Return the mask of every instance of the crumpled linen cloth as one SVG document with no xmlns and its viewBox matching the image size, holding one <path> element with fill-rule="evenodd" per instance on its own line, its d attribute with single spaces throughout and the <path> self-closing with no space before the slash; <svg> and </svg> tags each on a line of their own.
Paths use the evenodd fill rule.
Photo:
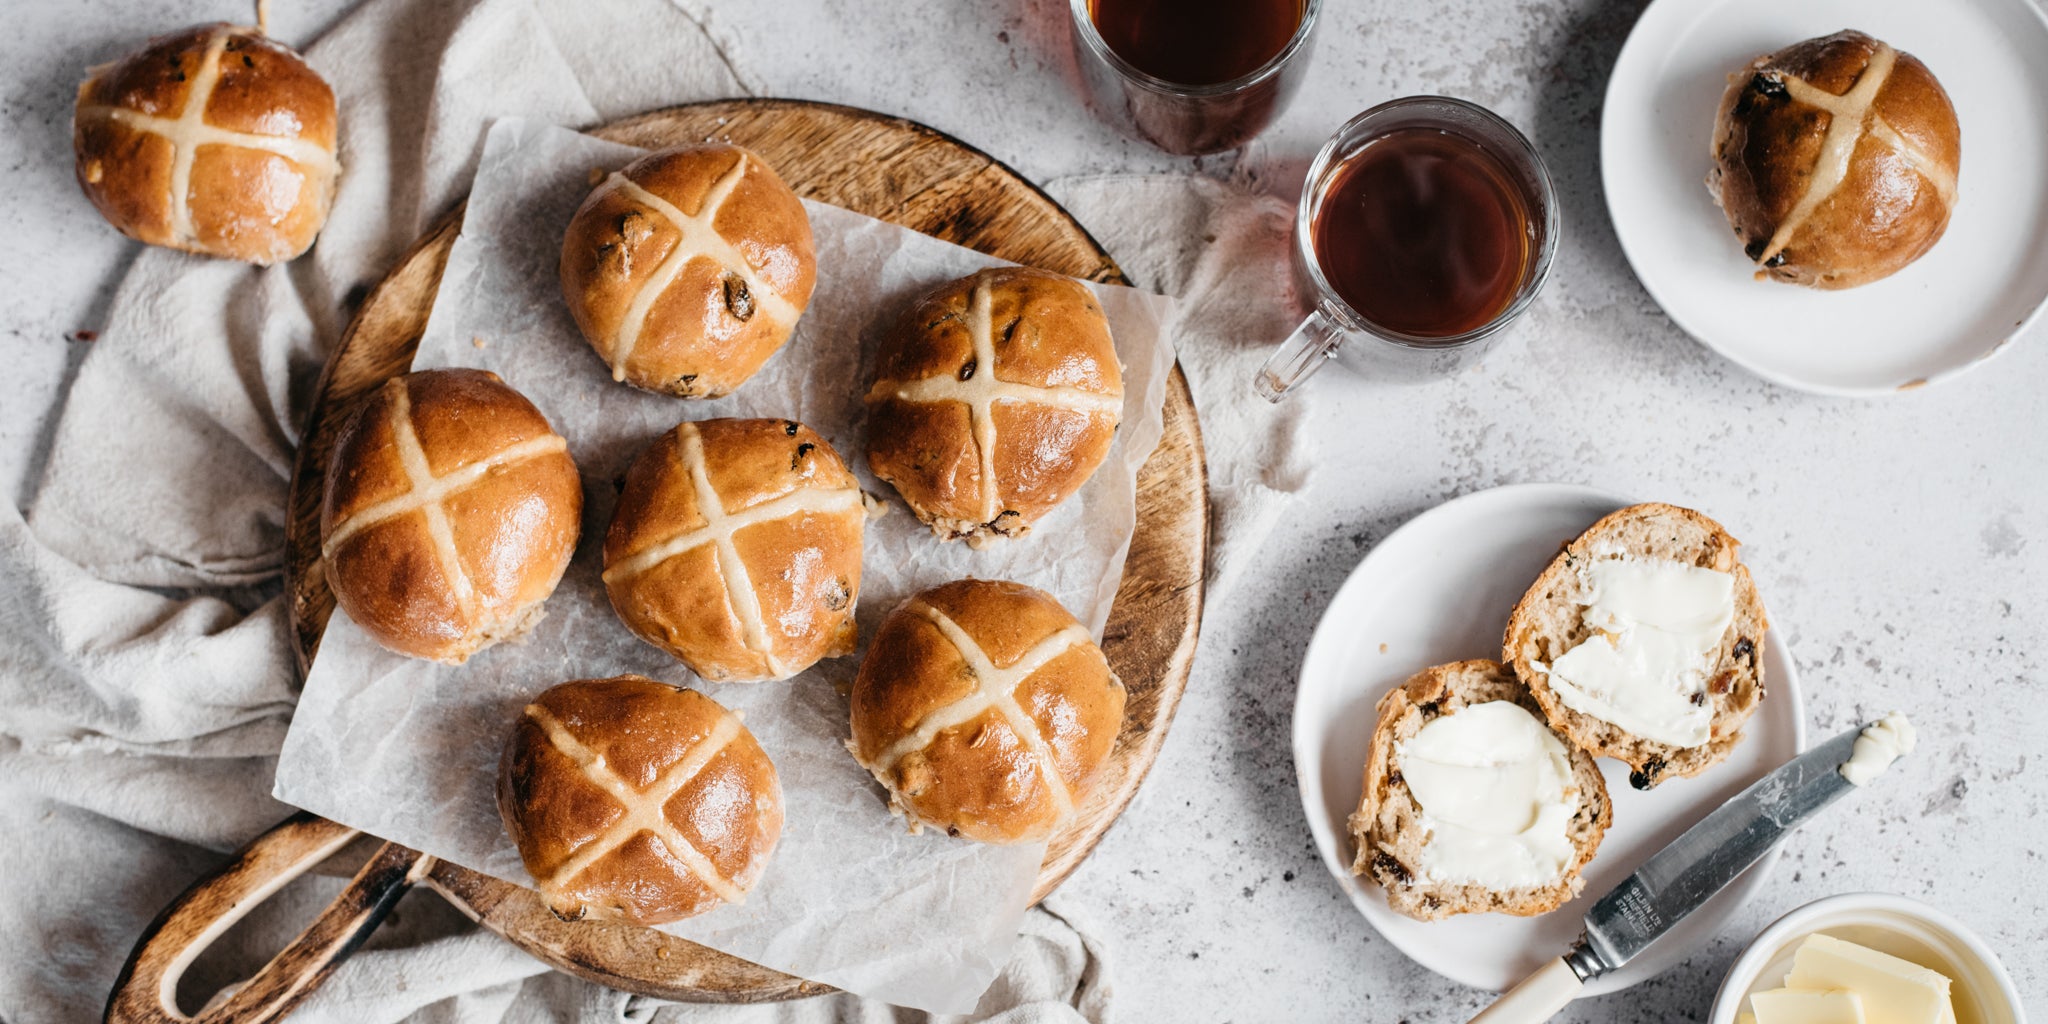
<svg viewBox="0 0 2048 1024">
<path fill-rule="evenodd" d="M 71 388 L 29 516 L 0 505 L 0 836 L 0 1018 L 15 1024 L 96 1020 L 123 958 L 154 913 L 225 855 L 290 813 L 267 793 L 298 688 L 280 585 L 287 484 L 299 425 L 316 376 L 360 298 L 428 224 L 463 195 L 490 119 L 517 114 L 579 127 L 665 105 L 756 91 L 689 9 L 645 0 L 368 0 L 306 51 L 337 90 L 343 127 L 343 183 L 320 243 L 294 264 L 264 270 L 149 248 L 137 255 Z M 1211 608 L 1304 481 L 1293 441 L 1296 411 L 1277 414 L 1248 390 L 1252 369 L 1297 316 L 1286 280 L 1287 204 L 1204 179 L 1167 176 L 1070 179 L 1051 188 L 1143 286 L 1180 298 L 1179 346 L 1200 406 L 1214 496 Z M 497 1022 L 540 1020 L 890 1021 L 923 1017 L 843 995 L 769 1007 L 670 1007 L 556 974 L 423 892 L 410 895 L 375 938 L 304 1003 L 294 1020 Z M 1057 897 L 1028 917 L 1013 961 L 968 1019 L 1021 1023 L 1109 1019 L 1112 995 L 1105 955 Z M 228 983 L 259 964 L 340 887 L 340 879 L 311 878 L 284 890 L 191 971 L 195 983 Z M 634 48 L 607 45 L 630 32 Z"/>
<path fill-rule="evenodd" d="M 1307 481 L 1307 465 L 1298 430 L 1313 395 L 1299 394 L 1276 406 L 1252 393 L 1255 373 L 1299 319 L 1291 276 L 1293 204 L 1207 178 L 1164 175 L 1108 175 L 1055 181 L 1047 190 L 1101 242 L 1136 284 L 1176 298 L 1175 344 L 1180 364 L 1190 381 L 1206 451 L 1212 512 L 1207 598 L 1210 607 L 1240 579 L 1259 547 Z"/>
</svg>

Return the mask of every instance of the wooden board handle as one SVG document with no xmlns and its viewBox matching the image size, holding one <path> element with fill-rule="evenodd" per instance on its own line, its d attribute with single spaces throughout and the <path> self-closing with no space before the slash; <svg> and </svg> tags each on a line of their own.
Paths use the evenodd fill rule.
<svg viewBox="0 0 2048 1024">
<path fill-rule="evenodd" d="M 261 1024 L 279 1019 L 308 994 L 380 924 L 399 898 L 433 866 L 433 858 L 396 844 L 386 843 L 303 932 L 248 980 L 217 995 L 196 1015 L 186 1015 L 177 1006 L 177 984 L 196 958 L 248 912 L 360 835 L 356 830 L 302 811 L 255 839 L 218 872 L 198 882 L 167 907 L 143 933 L 116 980 L 103 1019 L 108 1024 Z"/>
</svg>

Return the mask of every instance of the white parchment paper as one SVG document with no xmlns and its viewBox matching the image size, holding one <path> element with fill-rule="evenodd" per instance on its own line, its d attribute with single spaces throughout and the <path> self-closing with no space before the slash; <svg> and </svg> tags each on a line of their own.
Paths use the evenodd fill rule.
<svg viewBox="0 0 2048 1024">
<path fill-rule="evenodd" d="M 591 171 L 620 168 L 642 151 L 539 123 L 508 118 L 490 129 L 460 236 L 454 245 L 414 368 L 465 366 L 492 370 L 535 402 L 568 441 L 585 483 L 584 529 L 576 558 L 533 635 L 448 668 L 381 650 L 339 609 L 331 618 L 281 755 L 274 792 L 279 799 L 449 861 L 522 885 L 532 884 L 500 822 L 493 795 L 500 749 L 521 707 L 538 692 L 561 681 L 633 672 L 700 689 L 738 711 L 776 764 L 785 793 L 786 826 L 769 868 L 745 901 L 663 929 L 750 961 L 901 1005 L 943 1012 L 967 1012 L 1006 959 L 1044 851 L 1042 844 L 998 848 L 904 830 L 875 783 L 843 748 L 854 658 L 830 660 L 785 683 L 711 685 L 626 631 L 612 613 L 599 579 L 602 540 L 614 506 L 614 483 L 639 451 L 681 420 L 740 415 L 797 418 L 821 432 L 891 512 L 868 522 L 859 622 L 864 643 L 888 609 L 923 588 L 963 576 L 1018 580 L 1050 591 L 1100 636 L 1116 591 L 1135 519 L 1135 475 L 1160 438 L 1165 385 L 1173 360 L 1167 298 L 1095 284 L 1125 368 L 1126 408 L 1112 455 L 1089 483 L 1021 540 L 979 550 L 938 542 L 865 467 L 862 400 L 873 346 L 894 315 L 923 291 L 999 261 L 847 210 L 807 202 L 818 248 L 818 288 L 793 338 L 753 380 L 723 400 L 688 402 L 619 385 L 578 333 L 561 299 L 556 269 L 564 226 L 591 186 Z"/>
</svg>

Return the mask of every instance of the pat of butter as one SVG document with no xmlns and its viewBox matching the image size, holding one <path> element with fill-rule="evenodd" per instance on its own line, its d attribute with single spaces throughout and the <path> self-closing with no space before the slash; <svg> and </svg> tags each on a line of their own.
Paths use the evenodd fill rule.
<svg viewBox="0 0 2048 1024">
<path fill-rule="evenodd" d="M 1751 998 L 1755 1024 L 1867 1024 L 1861 997 L 1855 992 L 1840 990 L 1813 990 L 1781 988 L 1753 994 Z"/>
<path fill-rule="evenodd" d="M 1848 990 L 1862 997 L 1867 1024 L 1941 1024 L 1954 1019 L 1950 1001 L 1950 980 L 1938 972 L 1903 959 L 1818 933 L 1807 937 L 1795 953 L 1793 969 L 1784 982 L 1788 988 Z M 1763 1011 L 1758 1008 L 1759 1024 L 1763 1024 Z"/>
<path fill-rule="evenodd" d="M 1547 673 L 1552 690 L 1567 707 L 1618 726 L 1638 736 L 1679 748 L 1697 747 L 1710 741 L 1713 709 L 1706 696 L 1707 674 L 1734 615 L 1734 578 L 1731 574 L 1664 559 L 1622 557 L 1595 559 L 1580 571 L 1590 595 L 1583 618 L 1596 634 L 1539 669 Z"/>
<path fill-rule="evenodd" d="M 1862 731 L 1853 745 L 1851 758 L 1840 766 L 1840 774 L 1853 784 L 1860 786 L 1867 784 L 1881 774 L 1898 758 L 1913 751 L 1916 744 L 1916 730 L 1908 718 L 1901 712 L 1894 711 Z"/>
<path fill-rule="evenodd" d="M 1429 880 L 1481 884 L 1496 890 L 1545 885 L 1555 880 L 1577 853 L 1567 831 L 1576 803 L 1569 758 L 1562 742 L 1529 711 L 1510 701 L 1492 701 L 1467 706 L 1430 722 L 1396 749 L 1396 763 L 1420 809 L 1422 823 L 1428 831 L 1416 867 Z"/>
</svg>

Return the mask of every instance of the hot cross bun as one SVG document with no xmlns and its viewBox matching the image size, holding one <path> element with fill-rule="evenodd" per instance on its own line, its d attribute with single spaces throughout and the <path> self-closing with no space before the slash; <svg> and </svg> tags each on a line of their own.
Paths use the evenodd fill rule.
<svg viewBox="0 0 2048 1024">
<path fill-rule="evenodd" d="M 1019 536 L 1086 482 L 1109 455 L 1123 407 L 1122 376 L 1107 320 L 1093 293 L 1074 279 L 1022 267 L 989 269 L 948 284 L 916 303 L 882 344 L 869 395 L 869 465 L 877 477 L 892 484 L 914 512 L 943 540 L 963 538 L 978 547 L 994 538 Z"/>
<path fill-rule="evenodd" d="M 545 903 L 562 919 L 618 919 L 649 927 L 700 914 L 726 903 L 740 903 L 762 875 L 783 827 L 782 796 L 775 767 L 738 715 L 701 693 L 631 675 L 563 683 L 542 693 L 522 711 L 501 759 L 497 795 L 502 819 Z"/>
<path fill-rule="evenodd" d="M 1760 276 L 1825 289 L 1850 288 L 1889 276 L 1925 254 L 1943 235 L 1956 202 L 1961 138 L 1954 107 L 1931 71 L 1919 60 L 1861 32 L 1846 30 L 1763 55 L 1730 79 L 1719 109 L 1708 185 Z"/>
<path fill-rule="evenodd" d="M 93 69 L 78 91 L 74 132 L 77 178 L 89 199 L 119 231 L 145 243 L 261 264 L 284 262 L 307 250 L 325 223 L 338 175 L 336 99 L 329 85 L 296 53 L 252 28 L 214 23 L 159 37 L 126 58 Z"/>
<path fill-rule="evenodd" d="M 682 423 L 652 444 L 630 467 L 606 541 L 604 582 L 618 616 L 636 635 L 683 661 L 705 679 L 716 681 L 786 680 L 818 660 L 853 652 L 866 510 L 859 484 L 824 437 L 792 420 L 718 419 Z"/>
<path fill-rule="evenodd" d="M 1018 583 L 967 579 L 926 590 L 891 612 L 875 635 L 851 689 L 851 751 L 890 793 L 891 807 L 918 831 L 924 824 L 982 842 L 1005 843 L 1043 838 L 1065 823 L 1086 800 L 1092 782 L 1117 743 L 1127 693 L 1088 631 L 1049 594 Z"/>
<path fill-rule="evenodd" d="M 487 371 L 445 368 L 408 374 L 387 382 L 344 425 L 329 456 L 321 519 L 325 577 L 338 603 L 362 629 L 388 649 L 410 656 L 457 664 L 495 642 L 524 634 L 540 617 L 542 604 L 559 582 L 573 553 L 581 522 L 582 494 L 577 471 L 563 440 L 531 402 Z"/>
<path fill-rule="evenodd" d="M 729 393 L 749 378 L 789 339 L 813 292 L 816 254 L 808 216 L 800 200 L 758 155 L 732 145 L 706 144 L 665 150 L 645 156 L 603 179 L 570 220 L 558 269 L 567 306 L 585 337 L 610 368 L 614 379 L 642 388 L 688 398 L 715 398 Z"/>
</svg>

